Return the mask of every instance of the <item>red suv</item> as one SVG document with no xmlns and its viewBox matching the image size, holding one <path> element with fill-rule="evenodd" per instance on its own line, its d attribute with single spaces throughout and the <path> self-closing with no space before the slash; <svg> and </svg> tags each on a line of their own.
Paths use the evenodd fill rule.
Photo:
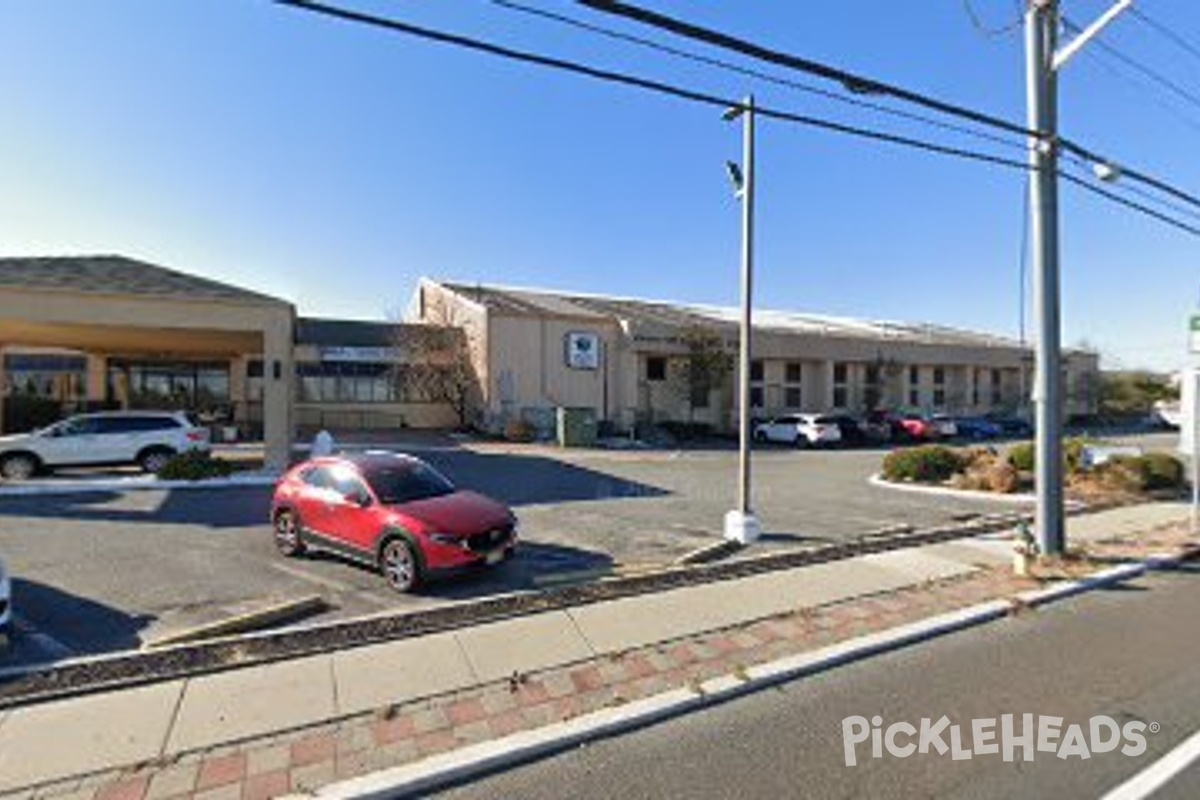
<svg viewBox="0 0 1200 800">
<path fill-rule="evenodd" d="M 272 506 L 275 544 L 284 555 L 295 556 L 310 548 L 346 556 L 380 569 L 390 586 L 404 593 L 416 587 L 432 571 L 499 562 L 514 553 L 518 521 L 508 506 L 473 492 L 459 490 L 445 477 L 420 459 L 395 453 L 371 452 L 313 459 L 291 469 L 276 486 Z"/>
</svg>

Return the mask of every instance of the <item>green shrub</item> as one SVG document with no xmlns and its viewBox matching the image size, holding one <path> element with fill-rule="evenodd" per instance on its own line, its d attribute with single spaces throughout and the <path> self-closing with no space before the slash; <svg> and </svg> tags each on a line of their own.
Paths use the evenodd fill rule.
<svg viewBox="0 0 1200 800">
<path fill-rule="evenodd" d="M 1144 455 L 1139 459 L 1142 463 L 1142 468 L 1146 481 L 1146 488 L 1150 490 L 1161 489 L 1179 489 L 1185 484 L 1185 468 L 1181 460 L 1169 454 L 1160 452 L 1152 452 Z"/>
<path fill-rule="evenodd" d="M 214 478 L 226 477 L 234 471 L 233 464 L 225 460 L 211 457 L 209 453 L 195 450 L 190 450 L 173 456 L 157 474 L 161 480 L 180 480 L 195 481 Z"/>
<path fill-rule="evenodd" d="M 1066 474 L 1074 475 L 1080 472 L 1082 468 L 1083 451 L 1088 446 L 1097 443 L 1083 438 L 1071 438 L 1063 441 L 1062 446 L 1063 459 Z M 1011 447 L 1008 453 L 1008 462 L 1020 472 L 1034 472 L 1036 468 L 1035 444 L 1031 442 L 1024 442 Z"/>
<path fill-rule="evenodd" d="M 1035 450 L 1034 443 L 1030 442 L 1023 442 L 1012 447 L 1008 453 L 1008 460 L 1011 465 L 1019 471 L 1024 472 L 1033 472 L 1035 468 Z"/>
<path fill-rule="evenodd" d="M 1140 457 L 1126 457 L 1118 456 L 1108 460 L 1094 469 L 1093 473 L 1098 481 L 1104 486 L 1110 489 L 1136 494 L 1140 493 L 1146 489 L 1146 480 Z"/>
<path fill-rule="evenodd" d="M 893 481 L 912 481 L 926 483 L 941 483 L 946 481 L 963 468 L 963 460 L 956 451 L 948 447 L 936 445 L 929 445 L 915 448 L 896 450 L 888 454 L 884 459 L 882 468 L 884 478 Z"/>
</svg>

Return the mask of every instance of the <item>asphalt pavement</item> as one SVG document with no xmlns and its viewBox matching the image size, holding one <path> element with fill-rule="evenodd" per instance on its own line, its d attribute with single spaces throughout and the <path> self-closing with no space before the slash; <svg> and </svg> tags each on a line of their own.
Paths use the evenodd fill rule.
<svg viewBox="0 0 1200 800">
<path fill-rule="evenodd" d="M 445 800 L 631 798 L 915 798 L 1101 797 L 1147 770 L 1200 729 L 1200 638 L 1196 634 L 1195 609 L 1200 602 L 1200 568 L 1158 574 L 851 665 L 491 776 L 437 795 Z M 1004 714 L 1012 714 L 1019 735 L 1026 715 L 1059 731 L 1027 762 L 1018 743 L 1009 762 L 999 753 L 972 752 L 974 719 L 1000 743 Z M 946 754 L 931 740 L 925 750 L 898 757 L 883 746 L 875 759 L 869 730 L 907 722 L 919 732 L 909 738 L 900 728 L 893 744 L 918 743 L 923 719 L 935 730 L 942 716 L 959 728 L 958 748 L 948 727 L 940 735 Z M 1200 767 L 1193 763 L 1166 782 L 1155 798 L 1200 797 Z M 1098 740 L 1091 733 L 1092 718 L 1109 717 L 1123 732 L 1116 750 L 1100 752 L 1111 735 L 1102 721 Z M 852 745 L 855 764 L 848 767 L 844 727 L 855 718 L 849 725 L 852 740 L 862 730 L 865 741 Z M 1087 758 L 1077 748 L 1071 725 L 1079 725 Z M 1133 793 L 1120 796 L 1127 800 L 1148 795 Z"/>
</svg>

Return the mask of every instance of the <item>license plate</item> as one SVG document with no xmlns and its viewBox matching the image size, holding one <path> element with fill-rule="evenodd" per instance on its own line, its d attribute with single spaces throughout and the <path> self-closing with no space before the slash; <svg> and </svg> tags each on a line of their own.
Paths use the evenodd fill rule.
<svg viewBox="0 0 1200 800">
<path fill-rule="evenodd" d="M 490 565 L 498 563 L 503 559 L 505 553 L 501 550 L 497 550 L 487 554 L 485 558 L 485 562 Z"/>
</svg>

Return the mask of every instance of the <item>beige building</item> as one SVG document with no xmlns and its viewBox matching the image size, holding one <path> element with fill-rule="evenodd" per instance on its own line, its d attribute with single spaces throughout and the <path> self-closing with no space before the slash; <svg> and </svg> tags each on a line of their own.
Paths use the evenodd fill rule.
<svg viewBox="0 0 1200 800">
<path fill-rule="evenodd" d="M 516 415 L 542 425 L 559 406 L 589 408 L 617 429 L 669 420 L 700 422 L 725 430 L 736 425 L 731 369 L 739 336 L 735 310 L 568 293 L 466 285 L 422 279 L 407 311 L 409 322 L 457 325 L 465 330 L 480 388 L 480 404 L 486 424 L 494 428 Z M 755 315 L 751 397 L 755 416 L 769 416 L 792 411 L 864 411 L 872 409 L 979 414 L 991 411 L 1025 412 L 1032 373 L 1032 350 L 1004 337 L 931 325 L 869 321 L 760 310 Z M 1066 352 L 1067 414 L 1087 413 L 1094 408 L 1098 360 L 1095 352 Z"/>
<path fill-rule="evenodd" d="M 431 357 L 420 326 L 297 317 L 290 302 L 121 256 L 44 258 L 0 258 L 0 417 L 5 431 L 23 430 L 73 412 L 103 408 L 170 408 L 190 411 L 219 430 L 264 439 L 268 464 L 276 469 L 289 463 L 293 438 L 319 428 L 449 427 L 458 420 L 451 408 L 436 395 L 422 367 Z"/>
</svg>

